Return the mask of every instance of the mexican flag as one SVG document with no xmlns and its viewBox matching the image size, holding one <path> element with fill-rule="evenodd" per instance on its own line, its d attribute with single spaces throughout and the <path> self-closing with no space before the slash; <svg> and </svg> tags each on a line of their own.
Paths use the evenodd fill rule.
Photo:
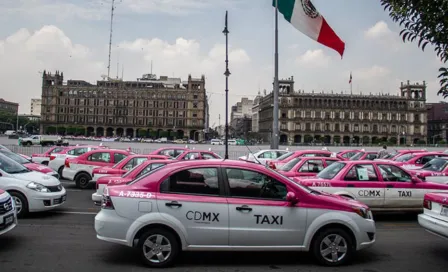
<svg viewBox="0 0 448 272">
<path fill-rule="evenodd" d="M 314 40 L 338 52 L 342 58 L 345 48 L 345 43 L 339 38 L 328 24 L 325 19 L 316 9 L 310 0 L 273 0 L 273 6 L 275 7 L 277 1 L 279 11 L 289 23 L 290 23 L 298 30 Z"/>
</svg>

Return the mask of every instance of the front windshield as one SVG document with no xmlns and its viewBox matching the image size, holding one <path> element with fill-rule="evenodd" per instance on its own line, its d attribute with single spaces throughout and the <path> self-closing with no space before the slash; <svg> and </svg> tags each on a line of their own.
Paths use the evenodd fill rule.
<svg viewBox="0 0 448 272">
<path fill-rule="evenodd" d="M 350 160 L 360 160 L 365 153 L 366 152 L 359 152 L 354 155 L 355 156 L 350 157 L 349 161 Z"/>
<path fill-rule="evenodd" d="M 430 161 L 422 167 L 422 170 L 434 171 L 439 172 L 444 170 L 448 164 L 448 160 L 447 159 L 435 158 Z"/>
<path fill-rule="evenodd" d="M 340 162 L 334 162 L 329 166 L 322 170 L 317 176 L 319 178 L 325 179 L 329 180 L 333 178 L 345 167 L 346 163 Z"/>
<path fill-rule="evenodd" d="M 283 171 L 290 171 L 296 164 L 300 162 L 302 158 L 298 157 L 293 159 L 287 163 L 280 167 L 279 168 L 278 170 Z"/>
<path fill-rule="evenodd" d="M 21 164 L 31 163 L 29 161 L 23 157 L 12 152 L 5 151 L 1 150 L 0 153 L 1 153 L 7 157 Z"/>
<path fill-rule="evenodd" d="M 278 161 L 281 161 L 286 159 L 290 157 L 295 153 L 293 152 L 289 152 L 277 158 Z"/>
<path fill-rule="evenodd" d="M 9 174 L 15 174 L 29 172 L 29 170 L 22 165 L 11 159 L 2 154 L 0 154 L 0 169 L 5 172 Z"/>
<path fill-rule="evenodd" d="M 406 155 L 402 155 L 396 158 L 395 161 L 400 162 L 406 162 L 410 160 L 416 156 L 417 155 L 411 154 L 404 154 Z"/>
</svg>

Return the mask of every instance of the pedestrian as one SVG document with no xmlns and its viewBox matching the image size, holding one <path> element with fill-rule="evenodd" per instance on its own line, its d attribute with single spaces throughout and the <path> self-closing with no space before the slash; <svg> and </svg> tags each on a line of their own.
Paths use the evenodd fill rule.
<svg viewBox="0 0 448 272">
<path fill-rule="evenodd" d="M 387 146 L 384 145 L 382 149 L 378 152 L 378 159 L 380 159 L 384 157 L 389 154 L 387 150 Z"/>
</svg>

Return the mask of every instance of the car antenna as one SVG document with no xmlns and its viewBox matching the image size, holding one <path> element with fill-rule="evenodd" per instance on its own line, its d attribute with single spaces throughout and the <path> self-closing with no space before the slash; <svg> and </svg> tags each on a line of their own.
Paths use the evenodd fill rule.
<svg viewBox="0 0 448 272">
<path fill-rule="evenodd" d="M 246 142 L 247 142 L 247 139 L 243 139 L 245 140 L 244 143 L 244 144 L 249 151 L 248 158 L 246 159 L 249 159 L 250 154 L 254 154 L 248 146 Z M 258 164 L 263 165 L 256 157 L 257 156 L 253 155 L 254 159 Z"/>
</svg>

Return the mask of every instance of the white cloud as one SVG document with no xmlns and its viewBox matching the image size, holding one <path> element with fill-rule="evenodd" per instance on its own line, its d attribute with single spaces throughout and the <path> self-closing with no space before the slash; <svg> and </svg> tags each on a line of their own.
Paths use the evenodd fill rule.
<svg viewBox="0 0 448 272">
<path fill-rule="evenodd" d="M 300 64 L 316 67 L 327 67 L 329 64 L 331 59 L 329 56 L 325 55 L 324 51 L 320 49 L 316 49 L 318 50 L 309 50 L 307 51 L 302 55 L 298 57 L 297 62 Z"/>
<path fill-rule="evenodd" d="M 107 46 L 103 45 L 99 48 L 90 48 L 84 45 L 75 43 L 58 27 L 50 25 L 33 32 L 27 29 L 21 29 L 0 41 L 0 72 L 2 76 L 2 98 L 20 103 L 19 111 L 23 113 L 29 112 L 30 99 L 41 97 L 41 72 L 45 69 L 51 72 L 58 70 L 64 73 L 64 79 L 83 79 L 93 83 L 101 79 L 100 76 L 107 73 Z M 151 40 L 141 39 L 119 42 L 112 52 L 111 71 L 111 76 L 115 77 L 117 73 L 117 59 L 119 63 L 119 77 L 124 64 L 124 80 L 134 80 L 144 74 L 149 72 L 153 60 L 153 70 L 158 76 L 162 75 L 180 77 L 185 81 L 189 73 L 195 78 L 205 74 L 207 91 L 212 93 L 213 106 L 211 108 L 211 115 L 216 116 L 224 111 L 224 105 L 221 101 L 221 97 L 224 92 L 225 46 L 221 44 L 216 44 L 209 50 L 203 50 L 198 41 L 179 38 L 172 42 L 164 41 L 156 38 Z M 256 70 L 251 67 L 251 59 L 244 49 L 230 47 L 229 55 L 231 76 L 230 81 L 231 94 L 243 94 L 248 92 L 252 86 L 256 86 L 259 75 Z M 241 96 L 231 96 L 230 105 L 239 100 Z"/>
<path fill-rule="evenodd" d="M 389 27 L 385 21 L 379 21 L 373 26 L 364 32 L 364 36 L 368 41 L 376 43 L 390 50 L 395 51 L 403 50 L 404 48 L 403 44 L 400 38 L 398 33 L 393 32 Z"/>
</svg>

